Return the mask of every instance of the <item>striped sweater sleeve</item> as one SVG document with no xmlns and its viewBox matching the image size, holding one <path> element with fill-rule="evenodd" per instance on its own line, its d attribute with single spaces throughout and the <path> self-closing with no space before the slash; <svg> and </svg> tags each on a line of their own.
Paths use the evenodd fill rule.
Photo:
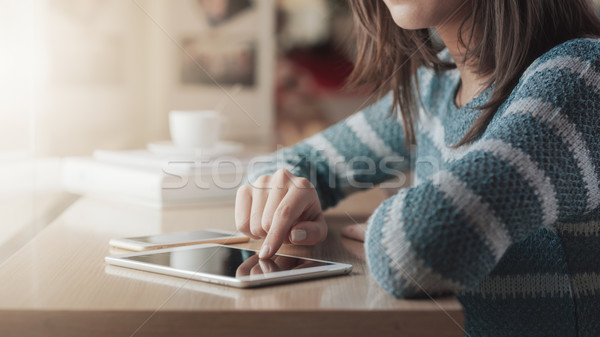
<svg viewBox="0 0 600 337">
<path fill-rule="evenodd" d="M 376 103 L 323 131 L 295 145 L 276 152 L 265 161 L 253 166 L 246 179 L 251 183 L 261 175 L 273 173 L 279 169 L 286 169 L 298 176 L 307 178 L 316 187 L 323 209 L 333 206 L 346 196 L 356 191 L 369 188 L 408 170 L 410 166 L 409 154 L 404 145 L 404 136 L 401 124 L 395 116 L 390 113 L 391 96 L 388 95 Z"/>
<path fill-rule="evenodd" d="M 546 53 L 529 67 L 508 99 L 501 107 L 480 139 L 470 145 L 455 149 L 445 149 L 442 168 L 422 183 L 401 191 L 383 203 L 370 218 L 366 238 L 367 261 L 372 274 L 381 286 L 396 297 L 417 297 L 474 288 L 494 267 L 511 244 L 524 239 L 540 228 L 551 227 L 557 222 L 570 222 L 598 208 L 600 197 L 598 177 L 600 173 L 600 142 L 597 135 L 600 130 L 600 50 L 598 41 L 577 40 Z"/>
</svg>

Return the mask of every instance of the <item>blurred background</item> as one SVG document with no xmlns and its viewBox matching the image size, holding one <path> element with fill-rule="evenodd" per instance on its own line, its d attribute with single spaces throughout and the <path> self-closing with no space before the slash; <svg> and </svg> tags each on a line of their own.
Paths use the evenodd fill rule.
<svg viewBox="0 0 600 337">
<path fill-rule="evenodd" d="M 119 150 L 144 149 L 148 143 L 169 139 L 168 113 L 172 110 L 212 109 L 218 105 L 229 121 L 222 138 L 267 151 L 294 143 L 353 113 L 366 99 L 365 93 L 341 91 L 344 81 L 353 67 L 352 18 L 346 0 L 0 0 L 0 179 L 0 216 L 6 220 L 0 227 L 0 261 L 19 247 L 76 200 L 77 195 L 65 192 L 61 180 L 64 158 L 76 156 L 92 156 L 96 150 Z"/>
<path fill-rule="evenodd" d="M 144 149 L 148 143 L 169 140 L 168 111 L 210 109 L 219 106 L 229 122 L 222 138 L 268 151 L 280 146 L 287 146 L 321 130 L 360 109 L 367 99 L 366 92 L 348 92 L 341 89 L 352 68 L 354 53 L 351 14 L 346 0 L 0 0 L 0 217 L 5 220 L 0 226 L 0 262 L 61 213 L 78 196 L 64 191 L 61 180 L 64 158 L 75 156 L 92 156 L 95 150 L 119 150 Z"/>
<path fill-rule="evenodd" d="M 122 149 L 140 147 L 151 141 L 169 139 L 167 112 L 176 109 L 207 109 L 229 99 L 225 112 L 231 122 L 224 138 L 270 146 L 276 142 L 288 145 L 351 113 L 364 99 L 356 94 L 343 93 L 340 89 L 352 66 L 352 20 L 346 0 L 131 0 L 2 0 L 0 41 L 2 45 L 0 56 L 0 154 L 47 156 L 90 155 L 94 149 Z M 233 98 L 227 95 L 237 83 L 244 87 Z"/>
</svg>

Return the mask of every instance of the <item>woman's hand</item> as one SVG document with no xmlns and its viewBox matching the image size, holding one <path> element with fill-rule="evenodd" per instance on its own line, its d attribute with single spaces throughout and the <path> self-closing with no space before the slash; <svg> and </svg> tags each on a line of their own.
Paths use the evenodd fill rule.
<svg viewBox="0 0 600 337">
<path fill-rule="evenodd" d="M 313 185 L 305 178 L 295 176 L 287 170 L 282 169 L 271 175 L 264 175 L 258 178 L 254 183 L 241 186 L 237 192 L 235 208 L 235 219 L 237 230 L 255 239 L 265 238 L 259 255 L 260 259 L 267 259 L 275 254 L 283 242 L 301 245 L 312 245 L 324 241 L 327 235 L 327 226 L 324 220 L 319 198 Z"/>
<path fill-rule="evenodd" d="M 367 224 L 357 224 L 353 225 L 350 225 L 345 227 L 341 229 L 341 235 L 346 237 L 352 239 L 363 242 L 365 241 L 365 235 L 367 227 Z"/>
</svg>

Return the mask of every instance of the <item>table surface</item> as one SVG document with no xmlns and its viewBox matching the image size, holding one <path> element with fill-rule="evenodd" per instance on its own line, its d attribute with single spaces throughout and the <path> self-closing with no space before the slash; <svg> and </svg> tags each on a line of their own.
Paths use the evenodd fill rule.
<svg viewBox="0 0 600 337">
<path fill-rule="evenodd" d="M 365 219 L 359 215 L 331 215 L 326 217 L 330 230 L 325 243 L 309 247 L 283 245 L 280 253 L 329 260 L 352 264 L 354 268 L 351 275 L 252 289 L 239 289 L 106 265 L 103 258 L 113 253 L 107 244 L 110 238 L 209 228 L 234 230 L 232 205 L 157 210 L 82 197 L 32 240 L 0 266 L 0 336 L 83 336 L 140 336 L 177 335 L 238 336 L 250 335 L 276 336 L 284 332 L 290 336 L 306 335 L 361 336 L 367 334 L 377 336 L 462 336 L 463 313 L 459 302 L 453 297 L 424 300 L 397 300 L 385 293 L 368 273 L 362 243 L 340 237 L 338 228 Z M 261 241 L 251 241 L 237 246 L 259 249 Z"/>
</svg>

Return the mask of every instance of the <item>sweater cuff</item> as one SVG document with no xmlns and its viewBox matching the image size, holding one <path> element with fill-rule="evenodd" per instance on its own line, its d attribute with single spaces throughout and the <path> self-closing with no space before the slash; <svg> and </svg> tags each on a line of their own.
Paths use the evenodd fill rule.
<svg viewBox="0 0 600 337">
<path fill-rule="evenodd" d="M 369 268 L 374 278 L 382 288 L 397 298 L 419 298 L 435 296 L 449 293 L 463 288 L 460 284 L 444 277 L 430 268 L 416 253 L 412 248 L 412 244 L 406 234 L 402 214 L 406 194 L 408 190 L 404 189 L 380 205 L 369 221 L 365 242 L 366 255 Z"/>
</svg>

